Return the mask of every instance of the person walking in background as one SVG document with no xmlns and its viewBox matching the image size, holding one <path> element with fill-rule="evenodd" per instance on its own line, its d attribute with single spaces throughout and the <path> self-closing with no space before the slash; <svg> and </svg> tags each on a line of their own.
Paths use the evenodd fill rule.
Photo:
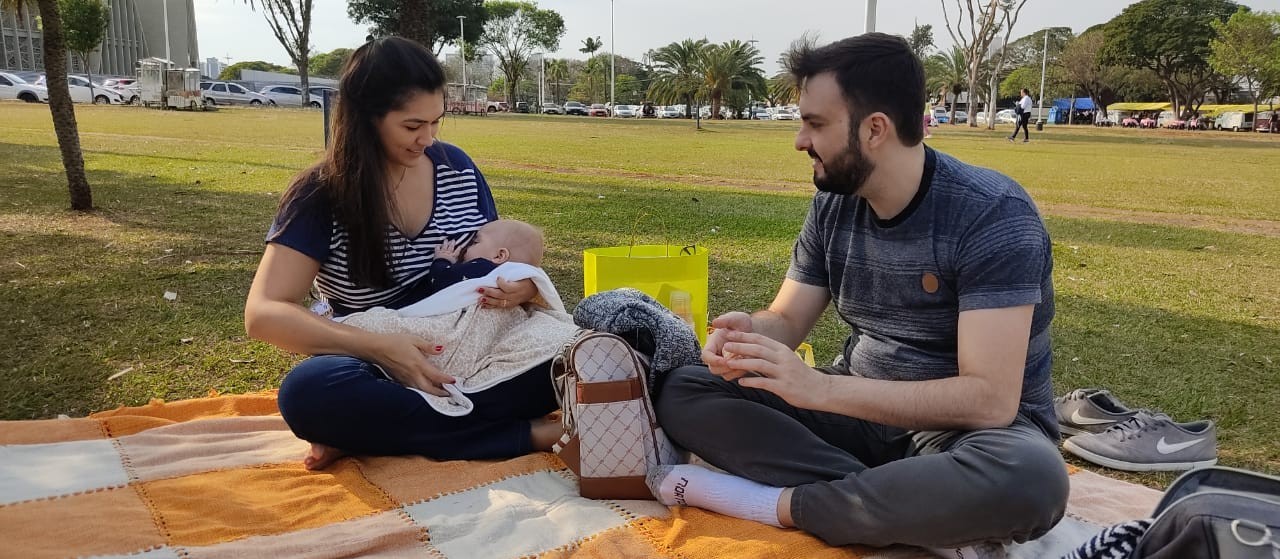
<svg viewBox="0 0 1280 559">
<path fill-rule="evenodd" d="M 1015 110 L 1018 116 L 1018 122 L 1012 134 L 1007 138 L 1010 142 L 1014 141 L 1020 128 L 1024 136 L 1023 143 L 1029 143 L 1029 123 L 1033 102 L 1028 89 L 1024 88 L 1021 91 L 1022 97 L 1018 102 Z"/>
</svg>

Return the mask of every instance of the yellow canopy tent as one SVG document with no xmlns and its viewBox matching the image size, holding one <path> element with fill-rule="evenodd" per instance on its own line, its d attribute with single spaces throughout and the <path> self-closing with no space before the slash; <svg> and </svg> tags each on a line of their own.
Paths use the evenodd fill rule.
<svg viewBox="0 0 1280 559">
<path fill-rule="evenodd" d="M 1173 104 L 1166 102 L 1121 102 L 1119 103 L 1113 103 L 1107 106 L 1108 111 L 1123 111 L 1127 112 L 1142 111 L 1157 111 L 1170 110 Z"/>
</svg>

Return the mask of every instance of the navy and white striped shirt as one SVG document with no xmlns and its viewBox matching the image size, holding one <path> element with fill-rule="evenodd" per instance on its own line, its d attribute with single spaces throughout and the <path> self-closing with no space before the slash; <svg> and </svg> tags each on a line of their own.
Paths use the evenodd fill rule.
<svg viewBox="0 0 1280 559">
<path fill-rule="evenodd" d="M 295 203 L 293 219 L 281 230 L 281 221 L 288 211 L 280 212 L 267 235 L 267 240 L 297 250 L 321 263 L 315 282 L 316 290 L 332 308 L 335 316 L 342 316 L 374 307 L 400 308 L 427 297 L 430 289 L 428 278 L 436 247 L 446 238 L 467 239 L 484 224 L 497 219 L 497 211 L 489 186 L 471 159 L 459 148 L 437 140 L 424 151 L 435 166 L 434 208 L 426 226 L 416 236 L 408 237 L 388 224 L 385 243 L 390 256 L 389 267 L 390 287 L 378 289 L 356 285 L 349 270 L 349 237 L 347 231 L 336 221 L 327 201 L 320 195 L 300 197 Z"/>
</svg>

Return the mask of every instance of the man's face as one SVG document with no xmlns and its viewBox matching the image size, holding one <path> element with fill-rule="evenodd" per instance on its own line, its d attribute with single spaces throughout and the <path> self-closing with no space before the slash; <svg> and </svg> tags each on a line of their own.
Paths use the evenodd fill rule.
<svg viewBox="0 0 1280 559">
<path fill-rule="evenodd" d="M 803 84 L 799 102 L 802 124 L 795 143 L 795 149 L 808 153 L 812 159 L 814 172 L 813 177 L 815 186 L 822 191 L 848 195 L 856 193 L 863 186 L 875 167 L 862 154 L 856 123 L 852 123 L 848 105 L 833 74 L 828 72 L 809 77 Z"/>
</svg>

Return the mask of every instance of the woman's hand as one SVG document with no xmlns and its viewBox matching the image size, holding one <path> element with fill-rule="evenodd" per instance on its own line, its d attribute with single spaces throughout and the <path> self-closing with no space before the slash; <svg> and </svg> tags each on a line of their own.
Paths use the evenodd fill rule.
<svg viewBox="0 0 1280 559">
<path fill-rule="evenodd" d="M 478 290 L 482 295 L 481 304 L 482 308 L 512 308 L 530 301 L 538 295 L 537 288 L 531 279 L 523 279 L 512 283 L 499 277 L 496 288 L 479 288 Z"/>
<path fill-rule="evenodd" d="M 441 371 L 427 360 L 427 356 L 438 355 L 443 352 L 443 346 L 433 345 L 421 337 L 405 334 L 379 334 L 371 360 L 379 365 L 393 378 L 405 386 L 415 388 L 431 394 L 448 397 L 448 393 L 440 385 L 456 382 L 453 377 Z"/>
</svg>

